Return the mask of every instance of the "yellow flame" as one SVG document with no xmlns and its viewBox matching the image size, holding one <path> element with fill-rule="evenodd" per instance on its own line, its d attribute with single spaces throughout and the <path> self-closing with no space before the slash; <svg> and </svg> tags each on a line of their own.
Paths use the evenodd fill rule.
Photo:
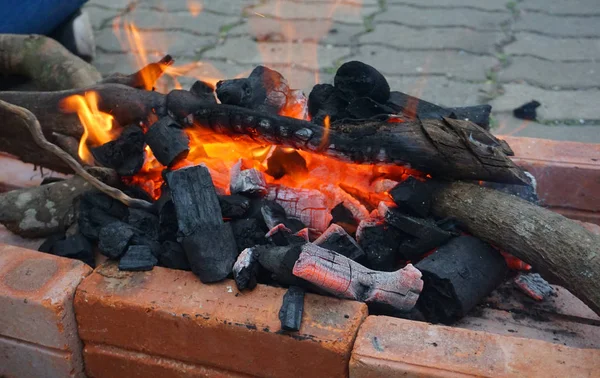
<svg viewBox="0 0 600 378">
<path fill-rule="evenodd" d="M 324 131 L 321 142 L 318 149 L 319 151 L 324 149 L 327 147 L 329 140 L 330 121 L 330 117 L 328 114 L 324 119 L 324 126 L 325 130 Z"/>
<path fill-rule="evenodd" d="M 66 98 L 62 101 L 61 106 L 62 110 L 69 113 L 76 112 L 83 127 L 84 131 L 79 143 L 78 154 L 81 160 L 91 165 L 94 161 L 87 145 L 97 146 L 112 140 L 117 136 L 117 132 L 113 128 L 113 116 L 99 110 L 98 105 L 99 97 L 97 92 L 89 91 L 84 96 L 78 95 L 73 95 Z"/>
</svg>

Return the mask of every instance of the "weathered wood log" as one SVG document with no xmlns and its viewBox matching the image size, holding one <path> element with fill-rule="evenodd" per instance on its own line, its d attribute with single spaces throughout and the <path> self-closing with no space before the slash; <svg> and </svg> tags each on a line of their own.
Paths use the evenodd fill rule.
<svg viewBox="0 0 600 378">
<path fill-rule="evenodd" d="M 40 35 L 0 34 L 0 73 L 5 75 L 14 74 L 22 75 L 32 79 L 37 88 L 41 90 L 59 90 L 88 87 L 101 80 L 101 75 L 94 66 L 74 55 L 54 39 Z"/>
<path fill-rule="evenodd" d="M 395 310 L 408 311 L 412 309 L 416 303 L 423 286 L 421 278 L 421 273 L 410 264 L 396 272 L 381 272 L 371 270 L 335 252 L 324 249 L 311 243 L 307 243 L 302 246 L 302 250 L 293 270 L 294 275 L 315 285 L 319 288 L 336 296 L 361 301 L 372 304 L 389 306 Z"/>
<path fill-rule="evenodd" d="M 600 315 L 600 236 L 594 234 L 568 218 L 523 200 L 517 197 L 473 184 L 455 182 L 436 190 L 431 211 L 438 217 L 454 217 L 466 231 L 529 263 L 547 279 L 566 288 Z"/>
</svg>

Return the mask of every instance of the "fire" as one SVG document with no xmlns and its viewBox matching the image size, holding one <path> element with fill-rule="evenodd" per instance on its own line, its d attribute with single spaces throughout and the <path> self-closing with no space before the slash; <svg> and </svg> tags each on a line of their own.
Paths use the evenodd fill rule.
<svg viewBox="0 0 600 378">
<path fill-rule="evenodd" d="M 83 96 L 79 95 L 75 95 L 65 98 L 61 104 L 61 109 L 66 112 L 71 113 L 76 112 L 83 127 L 84 131 L 79 143 L 78 154 L 82 161 L 89 164 L 93 164 L 94 159 L 87 145 L 97 146 L 113 140 L 119 133 L 113 127 L 113 116 L 98 109 L 99 96 L 97 92 L 89 91 Z"/>
<path fill-rule="evenodd" d="M 330 119 L 330 115 L 327 115 L 324 119 L 324 126 L 325 130 L 320 143 L 318 150 L 320 151 L 324 150 L 327 146 L 329 141 Z"/>
<path fill-rule="evenodd" d="M 202 11 L 203 10 L 203 6 L 201 2 L 200 1 L 188 0 L 187 4 L 188 10 L 193 17 L 197 17 Z"/>
</svg>

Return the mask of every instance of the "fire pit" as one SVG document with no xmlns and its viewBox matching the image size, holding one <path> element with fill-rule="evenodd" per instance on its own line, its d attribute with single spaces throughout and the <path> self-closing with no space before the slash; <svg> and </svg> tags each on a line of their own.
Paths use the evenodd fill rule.
<svg viewBox="0 0 600 378">
<path fill-rule="evenodd" d="M 369 313 L 442 324 L 458 324 L 508 278 L 534 301 L 550 297 L 556 291 L 543 277 L 568 289 L 598 314 L 600 310 L 599 261 L 600 237 L 577 223 L 537 205 L 536 178 L 511 160 L 514 154 L 508 143 L 489 133 L 489 105 L 447 109 L 391 89 L 385 77 L 375 68 L 355 60 L 339 66 L 333 84 L 317 84 L 307 97 L 300 91 L 291 89 L 280 72 L 259 65 L 247 77 L 210 83 L 198 81 L 188 90 L 174 90 L 166 94 L 152 90 L 156 81 L 174 62 L 169 55 L 131 75 L 115 75 L 82 89 L 53 92 L 0 92 L 0 112 L 13 129 L 6 150 L 22 159 L 63 173 L 75 172 L 78 176 L 28 189 L 19 189 L 2 194 L 2 221 L 9 230 L 24 237 L 46 237 L 39 251 L 80 260 L 95 267 L 96 251 L 115 263 L 99 266 L 77 295 L 77 301 L 98 301 L 113 289 L 102 276 L 135 287 L 137 277 L 156 291 L 167 268 L 191 272 L 204 284 L 214 284 L 233 277 L 239 295 L 253 290 L 270 291 L 264 285 L 287 289 L 277 313 L 282 333 L 297 338 L 309 337 L 300 332 L 306 319 L 305 304 L 317 294 L 367 303 Z M 88 318 L 80 314 L 84 340 L 92 342 L 96 356 L 111 353 L 100 345 L 118 341 L 98 338 Z M 131 291 L 124 289 L 116 303 L 136 309 Z M 130 350 L 160 355 L 159 346 L 139 347 L 117 344 Z M 367 309 L 363 304 L 348 320 L 359 325 Z M 125 272 L 150 271 L 160 265 L 155 276 Z M 356 333 L 346 334 L 348 352 Z M 307 318 L 319 325 L 312 307 Z M 152 300 L 146 293 L 141 297 L 149 307 Z M 239 372 L 260 373 L 247 366 Z M 206 363 L 189 355 L 190 363 Z M 363 348 L 360 355 L 368 359 L 369 351 Z M 173 307 L 166 300 L 158 306 Z M 109 311 L 99 303 L 97 311 Z M 374 341 L 375 351 L 384 348 Z M 250 330 L 258 325 L 244 323 Z"/>
</svg>

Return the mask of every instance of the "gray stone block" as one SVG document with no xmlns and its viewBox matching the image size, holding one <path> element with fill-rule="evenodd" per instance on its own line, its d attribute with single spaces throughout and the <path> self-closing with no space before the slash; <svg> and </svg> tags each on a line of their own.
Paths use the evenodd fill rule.
<svg viewBox="0 0 600 378">
<path fill-rule="evenodd" d="M 481 90 L 482 84 L 457 81 L 451 80 L 444 77 L 422 75 L 424 76 L 396 77 L 388 77 L 387 79 L 391 89 L 403 92 L 441 106 L 450 107 L 470 106 L 482 103 L 481 98 Z"/>
<path fill-rule="evenodd" d="M 367 45 L 360 48 L 360 52 L 355 58 L 373 66 L 386 75 L 412 75 L 417 76 L 421 74 L 440 75 L 445 75 L 453 78 L 479 82 L 486 81 L 486 72 L 497 63 L 495 57 L 480 56 L 457 51 L 413 51 L 409 53 L 385 47 Z"/>
<path fill-rule="evenodd" d="M 505 53 L 517 55 L 531 55 L 545 59 L 558 61 L 565 60 L 571 61 L 580 60 L 600 60 L 600 37 L 595 39 L 587 38 L 576 39 L 570 38 L 560 38 L 524 32 L 519 32 L 515 34 L 516 40 L 508 45 L 504 48 Z"/>
<path fill-rule="evenodd" d="M 154 30 L 183 30 L 200 35 L 218 35 L 221 27 L 240 21 L 238 16 L 221 15 L 207 12 L 202 12 L 196 16 L 194 16 L 188 12 L 167 12 L 151 9 L 138 8 L 131 12 L 127 16 L 127 20 L 133 22 L 139 29 Z"/>
<path fill-rule="evenodd" d="M 469 8 L 492 11 L 506 11 L 507 9 L 505 2 L 494 0 L 430 0 L 426 1 L 418 0 L 387 0 L 388 4 L 408 4 L 423 8 Z"/>
<path fill-rule="evenodd" d="M 597 0 L 554 0 L 550 1 L 546 0 L 529 0 L 519 3 L 518 9 L 539 11 L 556 15 L 584 15 L 582 16 L 596 15 L 600 16 L 600 8 Z"/>
<path fill-rule="evenodd" d="M 514 30 L 519 31 L 527 31 L 550 36 L 569 37 L 600 37 L 600 17 L 555 16 L 542 13 L 530 12 L 523 12 L 514 25 Z"/>
<path fill-rule="evenodd" d="M 538 119 L 543 120 L 600 120 L 600 108 L 597 103 L 600 98 L 600 90 L 596 89 L 584 90 L 568 90 L 558 91 L 548 90 L 530 86 L 526 84 L 507 84 L 503 86 L 505 94 L 495 99 L 491 103 L 494 112 L 512 112 L 513 109 L 522 105 L 534 99 L 540 102 L 541 106 L 537 108 Z M 598 131 L 600 134 L 600 127 Z"/>
<path fill-rule="evenodd" d="M 400 24 L 419 27 L 423 28 L 429 26 L 441 27 L 450 26 L 461 26 L 468 27 L 479 30 L 501 30 L 501 24 L 510 20 L 512 16 L 510 12 L 492 12 L 477 10 L 469 8 L 454 8 L 450 9 L 438 8 L 419 8 L 410 6 L 398 5 L 389 5 L 387 11 L 375 16 L 375 23 L 386 22 L 396 22 Z"/>
<path fill-rule="evenodd" d="M 511 57 L 511 64 L 499 73 L 498 77 L 501 82 L 512 82 L 525 81 L 531 84 L 545 88 L 558 89 L 573 89 L 594 88 L 600 86 L 600 66 L 594 62 L 554 62 L 526 56 L 521 57 Z"/>
<path fill-rule="evenodd" d="M 257 13 L 264 16 L 289 20 L 294 19 L 329 19 L 338 22 L 353 24 L 363 24 L 364 17 L 379 11 L 379 7 L 375 6 L 360 6 L 341 2 L 321 3 L 288 2 L 282 3 L 276 0 L 269 0 L 264 3 L 249 10 L 247 14 Z"/>
<path fill-rule="evenodd" d="M 467 28 L 429 28 L 423 29 L 410 27 L 394 24 L 379 24 L 373 32 L 362 35 L 359 39 L 359 43 L 364 44 L 383 44 L 403 49 L 459 49 L 478 54 L 486 54 L 495 55 L 495 46 L 500 44 L 507 38 L 503 32 L 497 31 L 477 31 Z"/>
<path fill-rule="evenodd" d="M 110 21 L 119 15 L 123 11 L 118 9 L 111 9 L 98 7 L 94 5 L 88 5 L 84 8 L 88 15 L 94 31 L 110 25 Z"/>
</svg>

